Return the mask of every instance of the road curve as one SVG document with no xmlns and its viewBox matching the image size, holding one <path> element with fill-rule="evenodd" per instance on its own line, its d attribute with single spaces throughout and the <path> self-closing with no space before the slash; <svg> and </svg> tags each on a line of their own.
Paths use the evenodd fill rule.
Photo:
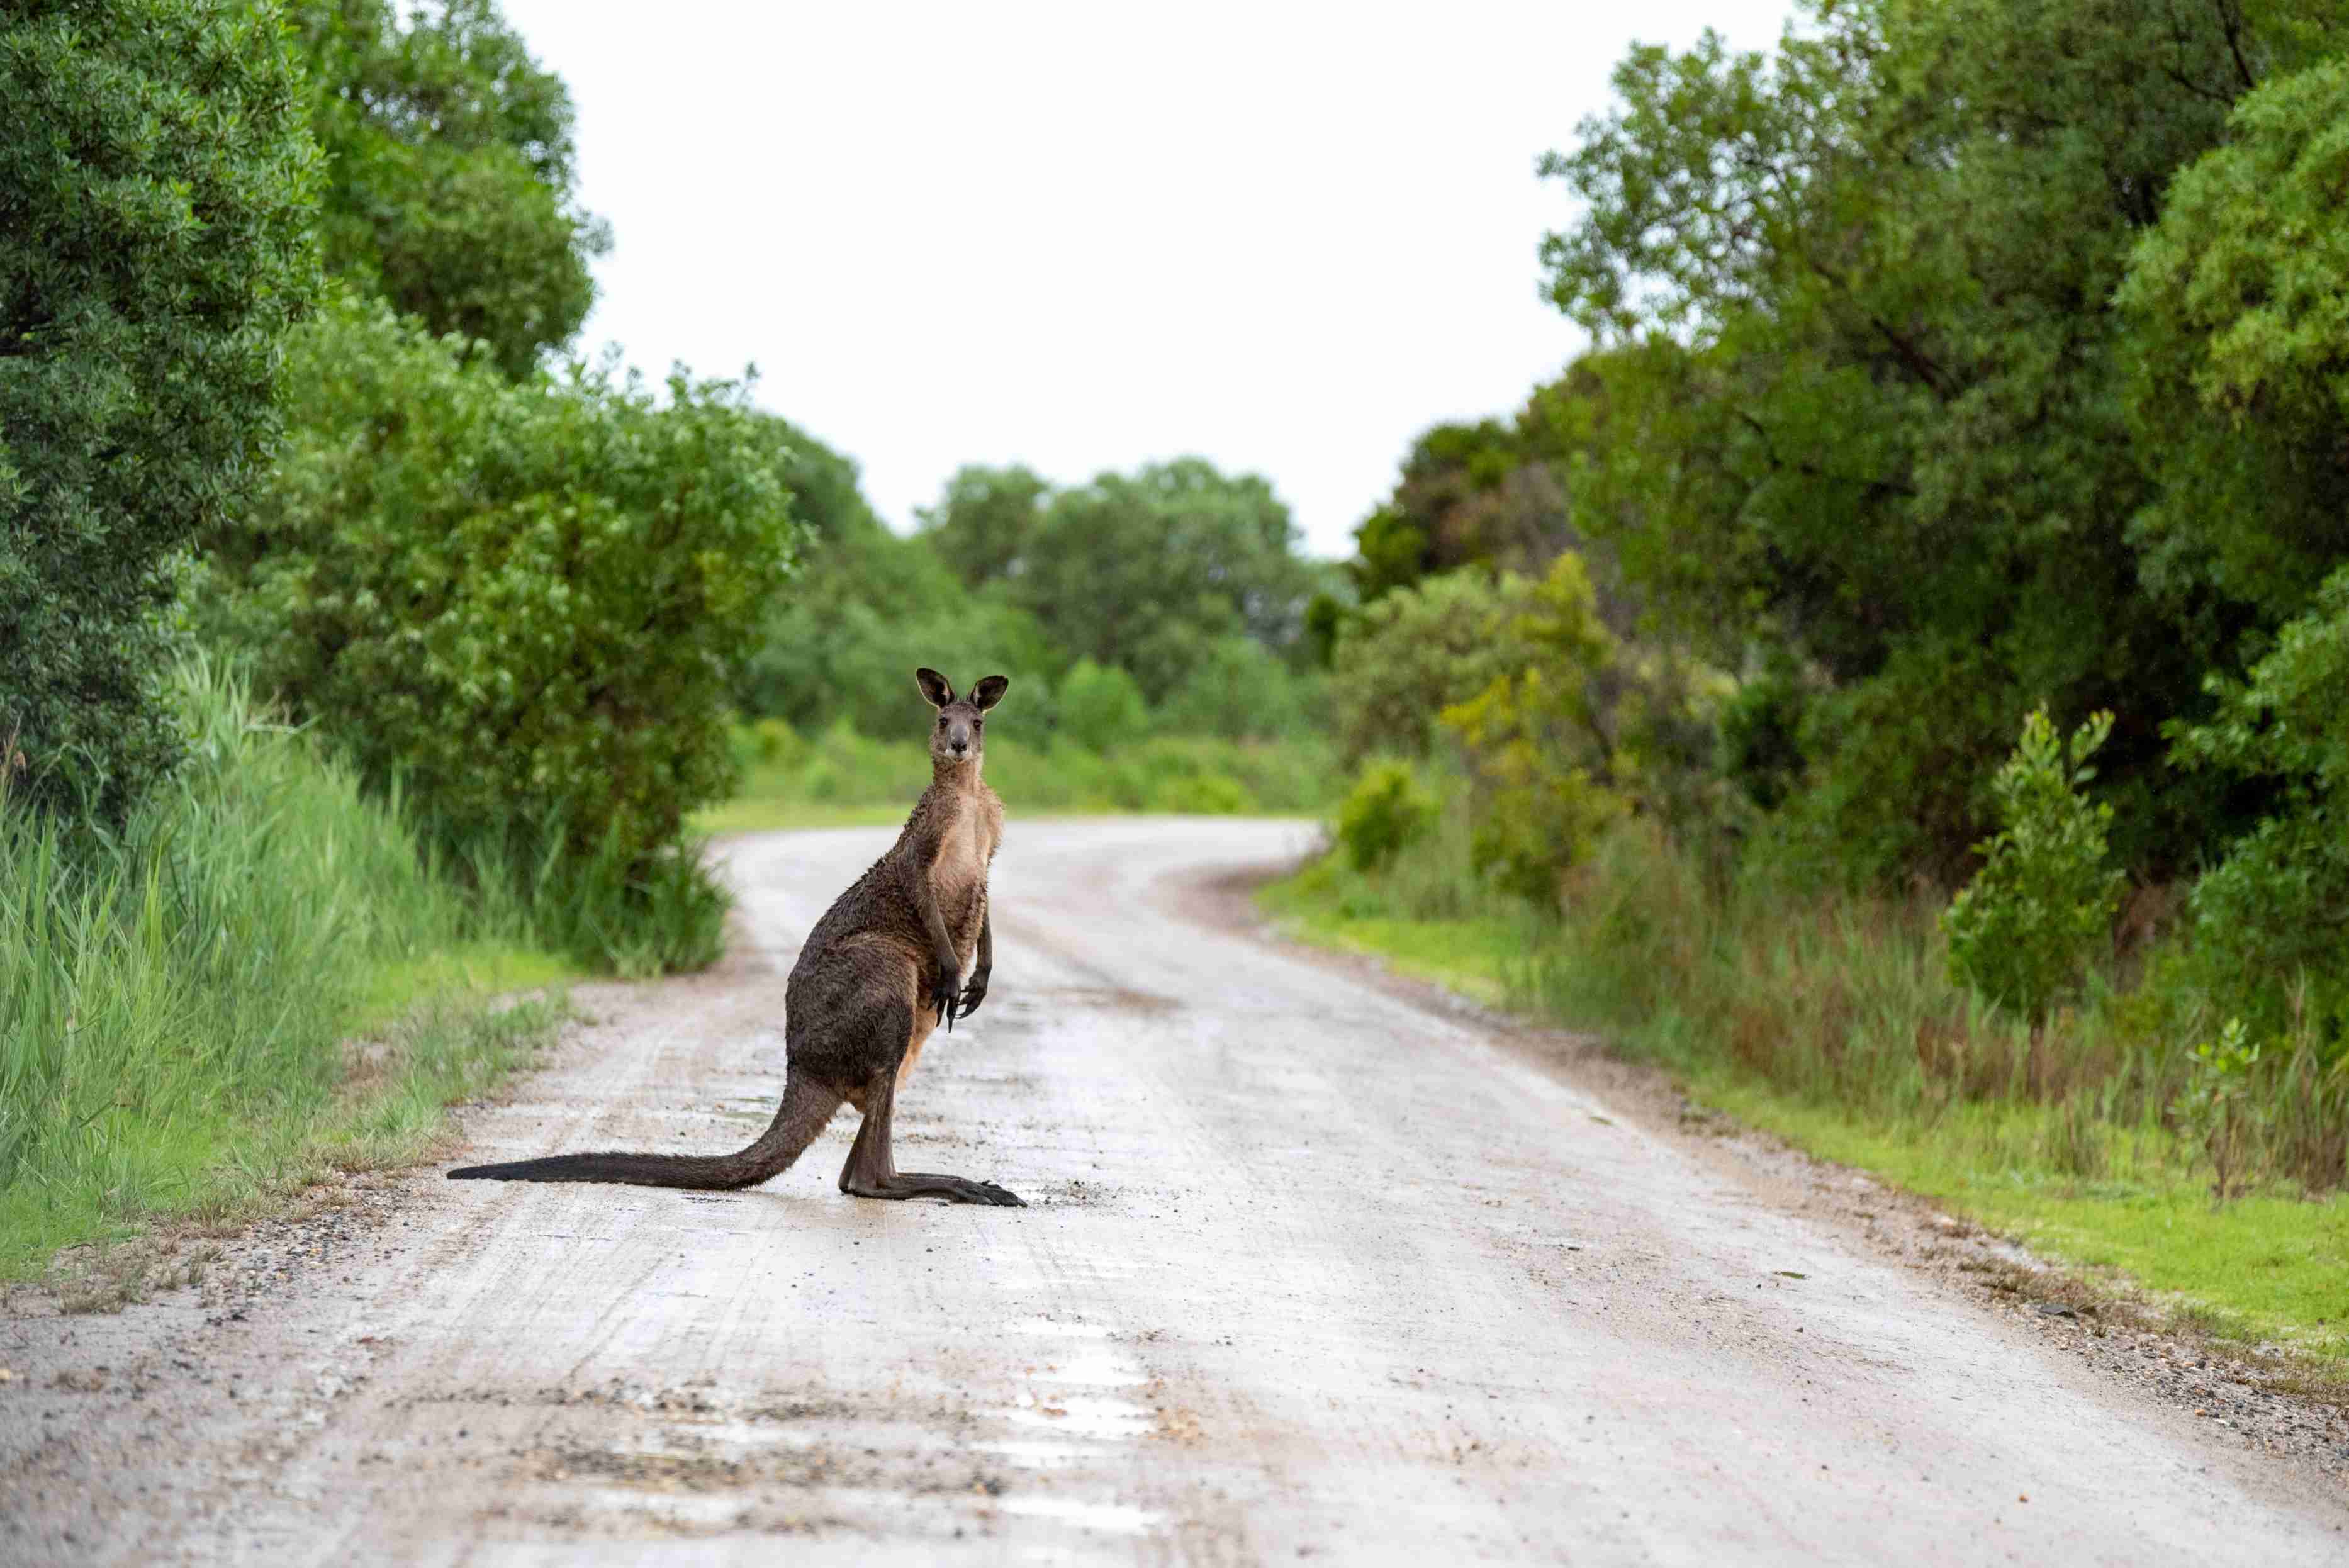
<svg viewBox="0 0 2349 1568">
<path fill-rule="evenodd" d="M 412 1181 L 407 1230 L 276 1327 L 289 1381 L 271 1438 L 248 1437 L 233 1500 L 193 1518 L 158 1514 L 137 1541 L 140 1560 L 481 1564 L 869 1563 L 2294 1563 L 2349 1557 L 2343 1501 L 2227 1450 L 2004 1323 L 1655 1139 L 1480 1027 L 1186 913 L 1181 892 L 1206 873 L 1293 858 L 1308 836 L 1296 823 L 1145 819 L 1012 824 L 995 874 L 995 988 L 976 1019 L 933 1040 L 899 1108 L 899 1164 L 999 1180 L 1030 1201 L 1026 1211 L 851 1201 L 833 1190 L 852 1118 L 765 1190 L 709 1196 L 632 1189 Z M 506 1103 L 468 1116 L 468 1161 L 595 1147 L 711 1150 L 738 1146 L 766 1120 L 782 1075 L 781 977 L 804 931 L 890 834 L 849 830 L 751 837 L 726 848 L 746 943 L 719 975 L 590 995 L 591 1021 Z"/>
</svg>

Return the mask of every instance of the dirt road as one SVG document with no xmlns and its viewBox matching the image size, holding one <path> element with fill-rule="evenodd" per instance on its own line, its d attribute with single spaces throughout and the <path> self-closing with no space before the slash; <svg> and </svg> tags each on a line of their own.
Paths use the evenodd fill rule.
<svg viewBox="0 0 2349 1568">
<path fill-rule="evenodd" d="M 996 1179 L 1030 1199 L 1026 1211 L 852 1201 L 835 1191 L 850 1118 L 769 1189 L 730 1195 L 401 1179 L 367 1200 L 384 1210 L 276 1230 L 228 1260 L 242 1279 L 291 1282 L 237 1308 L 181 1297 L 120 1315 L 14 1324 L 12 1357 L 39 1380 L 1 1391 L 2 1559 L 160 1563 L 2310 1563 L 2349 1560 L 2338 1491 L 2201 1439 L 2192 1423 L 1649 1133 L 1464 1016 L 1449 1016 L 1189 913 L 1206 872 L 1293 856 L 1305 837 L 1295 824 L 1141 820 L 1013 825 L 998 870 L 996 988 L 975 1020 L 933 1040 L 900 1109 L 900 1164 Z M 469 1114 L 470 1160 L 605 1146 L 714 1151 L 743 1143 L 767 1119 L 781 1077 L 781 981 L 802 933 L 890 835 L 855 830 L 752 838 L 729 851 L 750 941 L 717 975 L 583 995 L 593 1019 L 504 1104 Z"/>
</svg>

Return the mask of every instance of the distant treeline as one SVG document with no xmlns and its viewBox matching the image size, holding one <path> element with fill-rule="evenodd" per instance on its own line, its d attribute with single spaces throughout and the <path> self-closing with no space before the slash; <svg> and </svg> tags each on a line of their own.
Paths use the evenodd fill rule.
<svg viewBox="0 0 2349 1568">
<path fill-rule="evenodd" d="M 797 433 L 790 478 L 796 517 L 809 531 L 806 571 L 773 601 L 763 624 L 763 645 L 734 685 L 737 705 L 748 718 L 780 718 L 804 731 L 843 722 L 872 738 L 903 738 L 917 726 L 907 658 L 916 655 L 964 679 L 999 671 L 1015 679 L 1004 729 L 1034 741 L 1051 735 L 1102 751 L 1138 739 L 1149 729 L 1249 740 L 1291 737 L 1316 727 L 1320 674 L 1303 622 L 1308 603 L 1331 580 L 1330 568 L 1303 560 L 1289 513 L 1261 478 L 1225 475 L 1200 459 L 1183 459 L 1057 490 L 1024 468 L 965 467 L 907 537 L 880 522 L 860 492 L 853 462 Z"/>
</svg>

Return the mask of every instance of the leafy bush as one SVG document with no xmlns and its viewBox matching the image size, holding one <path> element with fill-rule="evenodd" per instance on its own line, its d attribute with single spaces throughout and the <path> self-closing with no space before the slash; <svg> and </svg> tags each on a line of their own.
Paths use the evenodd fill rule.
<svg viewBox="0 0 2349 1568">
<path fill-rule="evenodd" d="M 2206 587 L 2265 612 L 2269 627 L 2302 609 L 2322 578 L 2349 552 L 2349 469 L 2337 460 L 2344 398 L 2349 398 L 2349 211 L 2340 199 L 2349 174 L 2349 59 L 2337 58 L 2269 81 L 2239 99 L 2230 119 L 2230 139 L 2179 172 L 2167 191 L 2160 220 L 2137 241 L 2127 278 L 2116 297 L 2135 333 L 2131 409 L 2137 443 L 2162 485 L 2136 524 L 2148 581 L 2172 598 Z"/>
<path fill-rule="evenodd" d="M 2349 907 L 2349 567 L 2325 579 L 2310 611 L 2282 628 L 2272 651 L 2254 666 L 2248 682 L 2212 681 L 2220 707 L 2210 722 L 2177 731 L 2179 762 L 2238 779 L 2260 780 L 2276 792 L 2273 812 L 2230 846 L 2220 862 L 2196 883 L 2191 898 L 2194 963 L 2222 1014 L 2240 1014 L 2263 1035 L 2282 1031 L 2300 1015 L 2324 1015 L 2336 1048 L 2349 1003 L 2349 966 L 2339 939 Z"/>
<path fill-rule="evenodd" d="M 2095 776 L 2086 761 L 2105 741 L 2113 722 L 2110 713 L 2097 713 L 2077 729 L 2067 745 L 2058 738 L 2044 707 L 2027 717 L 2018 748 L 1992 781 L 2003 830 L 1981 845 L 1984 865 L 1942 914 L 1951 979 L 2038 1025 L 2061 992 L 2076 982 L 2095 951 L 2108 940 L 2124 878 L 2107 863 L 2106 835 L 2112 807 L 2088 801 L 2077 790 Z"/>
<path fill-rule="evenodd" d="M 155 684 L 169 645 L 162 613 L 176 591 L 170 559 L 243 503 L 275 432 L 278 338 L 317 289 L 313 221 L 319 160 L 305 129 L 301 76 L 272 5 L 34 0 L 0 11 L 0 764 L 18 800 L 93 807 L 118 821 L 181 755 L 181 740 Z"/>
<path fill-rule="evenodd" d="M 2263 1054 L 2261 1046 L 2250 1040 L 2242 1020 L 2230 1017 L 2223 1027 L 2219 1041 L 2198 1044 L 2192 1055 L 2188 1083 L 2176 1104 L 2180 1125 L 2197 1140 L 2214 1169 L 2213 1196 L 2221 1204 L 2240 1185 L 2248 1142 L 2257 1138 L 2262 1106 L 2253 1091 L 2253 1081 Z"/>
<path fill-rule="evenodd" d="M 1365 769 L 1339 810 L 1337 838 L 1355 870 L 1366 872 L 1381 869 L 1402 850 L 1424 836 L 1434 821 L 1439 809 L 1434 797 L 1421 786 L 1406 765 L 1391 761 Z"/>
<path fill-rule="evenodd" d="M 453 340 L 437 341 L 378 304 L 349 300 L 297 335 L 291 380 L 296 433 L 259 504 L 218 542 L 203 615 L 217 633 L 247 650 L 261 678 L 347 749 L 379 786 L 397 781 L 452 843 L 507 837 L 520 854 L 548 834 L 564 855 L 615 862 L 629 879 L 651 875 L 692 809 L 726 794 L 734 779 L 724 702 L 730 678 L 757 636 L 759 613 L 789 572 L 792 542 L 777 446 L 740 386 L 673 377 L 664 407 L 636 380 L 577 370 L 566 381 L 512 384 Z"/>
<path fill-rule="evenodd" d="M 1241 815 L 1257 809 L 1247 787 L 1229 775 L 1216 771 L 1167 777 L 1151 792 L 1148 810 L 1185 814 L 1217 815 Z"/>
<path fill-rule="evenodd" d="M 1112 754 L 1140 740 L 1150 725 L 1150 711 L 1138 681 L 1123 667 L 1098 664 L 1088 658 L 1080 660 L 1061 683 L 1059 706 L 1061 733 L 1075 743 L 1097 753 Z"/>
<path fill-rule="evenodd" d="M 1518 608 L 1507 623 L 1509 668 L 1476 696 L 1442 710 L 1441 722 L 1459 737 L 1469 758 L 1475 809 L 1475 864 L 1530 903 L 1554 904 L 1562 872 L 1585 858 L 1603 826 L 1624 811 L 1629 802 L 1601 779 L 1615 747 L 1601 720 L 1596 681 L 1613 659 L 1615 642 L 1596 616 L 1594 594 L 1578 556 L 1560 554 L 1543 582 L 1511 589 Z"/>
<path fill-rule="evenodd" d="M 1474 569 L 1426 579 L 1416 586 L 1392 591 L 1361 609 L 1340 631 L 1334 654 L 1333 727 L 1342 756 L 1350 763 L 1381 753 L 1413 757 L 1426 755 L 1439 736 L 1434 717 L 1446 707 L 1471 698 L 1514 668 L 1506 632 L 1511 618 L 1524 604 L 1529 585 L 1515 575 L 1496 579 Z"/>
<path fill-rule="evenodd" d="M 1175 732 L 1216 736 L 1233 740 L 1273 738 L 1296 734 L 1306 726 L 1305 681 L 1257 642 L 1242 635 L 1217 638 L 1203 653 L 1182 686 L 1160 703 L 1159 717 L 1164 727 Z"/>
<path fill-rule="evenodd" d="M 761 718 L 735 730 L 737 762 L 746 768 L 751 765 L 789 765 L 805 757 L 808 744 L 789 723 L 780 718 Z"/>
</svg>

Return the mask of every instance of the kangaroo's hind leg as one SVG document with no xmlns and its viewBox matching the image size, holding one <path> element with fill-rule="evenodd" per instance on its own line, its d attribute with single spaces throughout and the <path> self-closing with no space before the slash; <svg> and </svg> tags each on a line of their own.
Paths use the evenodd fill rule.
<svg viewBox="0 0 2349 1568">
<path fill-rule="evenodd" d="M 840 1190 L 855 1197 L 898 1200 L 931 1194 L 958 1202 L 1009 1206 L 1026 1206 L 1022 1199 L 996 1183 L 944 1174 L 896 1171 L 894 1166 L 891 1126 L 898 1078 L 895 1062 L 874 1074 L 863 1093 L 864 1120 L 839 1180 Z M 904 1021 L 910 1026 L 909 1012 Z"/>
</svg>

